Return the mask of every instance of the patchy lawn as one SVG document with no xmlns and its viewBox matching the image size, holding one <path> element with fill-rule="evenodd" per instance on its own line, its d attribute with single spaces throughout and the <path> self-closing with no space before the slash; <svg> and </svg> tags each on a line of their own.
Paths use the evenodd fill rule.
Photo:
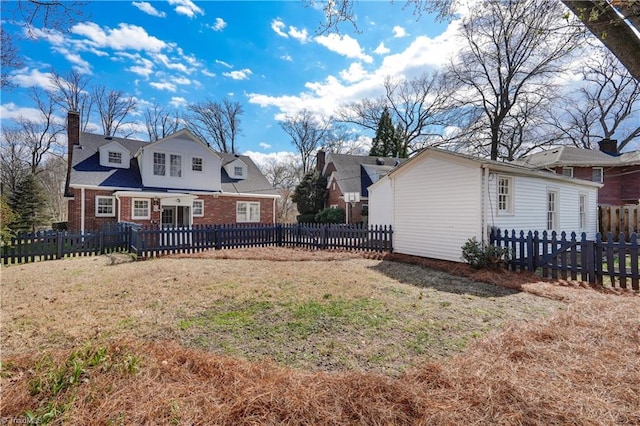
<svg viewBox="0 0 640 426">
<path fill-rule="evenodd" d="M 418 423 L 593 424 L 640 423 L 640 298 L 630 294 L 605 294 L 575 285 L 539 282 L 532 276 L 486 273 L 483 279 L 503 286 L 476 282 L 419 265 L 348 254 L 271 249 L 212 252 L 131 263 L 123 256 L 70 259 L 9 267 L 2 270 L 2 400 L 0 408 L 2 418 L 31 417 L 84 424 L 205 424 L 414 424 Z M 430 265 L 459 274 L 480 274 L 459 266 L 434 262 Z M 426 263 L 417 259 L 401 258 L 405 262 Z"/>
</svg>

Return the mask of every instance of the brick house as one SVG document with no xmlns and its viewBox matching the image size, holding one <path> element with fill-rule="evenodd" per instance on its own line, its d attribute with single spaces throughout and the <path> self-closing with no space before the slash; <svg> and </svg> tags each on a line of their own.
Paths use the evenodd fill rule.
<svg viewBox="0 0 640 426">
<path fill-rule="evenodd" d="M 240 223 L 275 223 L 275 203 L 279 196 L 252 160 L 246 156 L 216 152 L 186 129 L 177 132 L 153 143 L 136 140 L 79 132 L 79 114 L 71 111 L 68 116 L 68 170 L 65 192 L 68 202 L 68 227 L 70 231 L 81 232 L 99 229 L 104 223 L 129 222 L 145 225 L 176 226 L 188 226 L 202 224 Z"/>
<path fill-rule="evenodd" d="M 617 141 L 606 139 L 600 142 L 600 150 L 592 150 L 579 148 L 571 146 L 562 146 L 530 155 L 524 158 L 525 164 L 540 169 L 547 169 L 566 176 L 598 182 L 603 184 L 598 193 L 599 204 L 617 206 L 631 204 L 640 204 L 640 151 L 617 153 Z"/>
<path fill-rule="evenodd" d="M 325 206 L 344 209 L 347 223 L 367 223 L 368 209 L 368 187 L 390 171 L 399 164 L 407 160 L 405 159 L 389 158 L 372 156 L 340 154 L 322 151 L 317 152 L 316 169 L 327 178 L 327 187 L 328 193 Z"/>
</svg>

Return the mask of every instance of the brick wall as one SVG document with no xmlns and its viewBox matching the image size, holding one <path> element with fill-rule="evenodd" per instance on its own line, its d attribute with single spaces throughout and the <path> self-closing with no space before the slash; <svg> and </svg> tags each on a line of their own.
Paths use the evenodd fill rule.
<svg viewBox="0 0 640 426">
<path fill-rule="evenodd" d="M 603 182 L 604 186 L 598 190 L 598 203 L 604 205 L 618 205 L 625 204 L 622 193 L 623 187 L 631 182 L 623 182 L 621 171 L 625 169 L 621 167 L 605 167 L 603 170 Z M 590 181 L 592 180 L 592 167 L 573 167 L 573 177 Z M 557 167 L 554 171 L 558 174 L 562 174 L 562 167 Z"/>
<path fill-rule="evenodd" d="M 620 178 L 622 187 L 621 194 L 622 202 L 630 204 L 637 204 L 640 199 L 640 165 L 622 167 L 620 170 Z"/>
</svg>

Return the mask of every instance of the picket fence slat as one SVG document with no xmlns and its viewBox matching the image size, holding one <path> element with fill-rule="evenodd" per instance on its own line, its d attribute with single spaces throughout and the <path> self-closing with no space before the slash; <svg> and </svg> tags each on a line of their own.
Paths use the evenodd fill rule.
<svg viewBox="0 0 640 426">
<path fill-rule="evenodd" d="M 637 233 L 632 233 L 628 238 L 623 232 L 616 236 L 609 233 L 604 240 L 599 232 L 594 240 L 588 240 L 584 232 L 579 237 L 573 232 L 568 239 L 566 233 L 528 232 L 521 231 L 517 237 L 515 230 L 502 232 L 498 229 L 493 229 L 490 236 L 490 244 L 511 248 L 512 256 L 507 262 L 507 268 L 514 271 L 525 271 L 539 273 L 545 278 L 580 279 L 588 283 L 603 285 L 606 279 L 612 287 L 630 288 L 636 291 L 640 290 L 640 276 L 639 263 L 640 247 Z"/>
</svg>

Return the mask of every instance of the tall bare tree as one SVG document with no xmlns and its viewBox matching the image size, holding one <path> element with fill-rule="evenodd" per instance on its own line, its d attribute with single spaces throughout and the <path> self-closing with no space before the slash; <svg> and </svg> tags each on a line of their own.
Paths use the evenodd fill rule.
<svg viewBox="0 0 640 426">
<path fill-rule="evenodd" d="M 287 223 L 295 220 L 295 203 L 290 199 L 301 178 L 301 165 L 297 158 L 293 156 L 286 156 L 279 158 L 273 158 L 261 163 L 259 167 L 269 182 L 278 192 L 280 196 L 276 203 L 276 215 L 277 221 Z"/>
<path fill-rule="evenodd" d="M 135 98 L 126 96 L 122 91 L 116 90 L 109 90 L 104 86 L 94 86 L 92 93 L 93 99 L 99 114 L 104 136 L 115 136 L 122 126 L 127 124 L 126 118 L 135 110 L 137 103 Z"/>
<path fill-rule="evenodd" d="M 44 212 L 47 218 L 54 222 L 61 222 L 67 220 L 67 204 L 64 199 L 64 187 L 66 175 L 67 163 L 62 157 L 54 156 L 49 156 L 41 166 L 38 176 L 43 192 L 43 196 L 45 203 L 45 207 Z"/>
<path fill-rule="evenodd" d="M 356 124 L 375 132 L 378 128 L 383 112 L 386 108 L 397 128 L 402 145 L 401 151 L 409 154 L 414 151 L 428 144 L 436 144 L 442 141 L 441 126 L 447 123 L 450 110 L 449 100 L 452 92 L 452 88 L 443 76 L 437 73 L 425 73 L 417 78 L 409 80 L 389 77 L 385 79 L 384 86 L 385 95 L 375 100 L 367 99 L 340 107 L 337 118 L 341 121 Z"/>
<path fill-rule="evenodd" d="M 84 75 L 72 69 L 67 74 L 63 75 L 54 70 L 51 71 L 51 82 L 54 87 L 51 96 L 55 104 L 56 104 L 66 111 L 77 111 L 80 115 L 81 131 L 87 131 L 92 108 L 95 99 L 88 90 L 87 86 L 91 80 L 90 76 Z"/>
<path fill-rule="evenodd" d="M 24 135 L 22 129 L 15 127 L 7 127 L 3 126 L 0 138 L 0 181 L 2 185 L 2 194 L 12 193 L 15 189 L 18 183 L 30 170 L 29 164 L 30 156 L 24 141 Z"/>
<path fill-rule="evenodd" d="M 313 170 L 314 155 L 316 151 L 322 144 L 328 132 L 329 124 L 326 120 L 320 120 L 309 110 L 304 109 L 293 115 L 286 116 L 284 121 L 280 123 L 281 128 L 290 136 L 291 142 L 296 148 L 300 156 L 302 167 L 302 173 L 303 175 Z"/>
<path fill-rule="evenodd" d="M 555 126 L 562 131 L 564 137 L 576 146 L 589 149 L 597 148 L 597 142 L 605 138 L 618 140 L 617 149 L 621 151 L 632 142 L 640 140 L 640 80 L 636 80 L 619 62 L 611 53 L 602 49 L 602 55 L 594 55 L 582 71 L 583 83 L 580 87 L 566 102 L 562 113 L 555 116 Z"/>
<path fill-rule="evenodd" d="M 237 152 L 237 138 L 241 131 L 241 121 L 240 117 L 244 112 L 242 105 L 240 103 L 224 98 L 221 102 L 209 100 L 188 105 L 188 112 L 185 117 L 186 127 L 202 140 L 208 143 L 212 142 L 217 150 L 227 153 L 233 153 Z"/>
<path fill-rule="evenodd" d="M 473 108 L 480 111 L 484 125 L 478 128 L 485 129 L 483 145 L 489 146 L 490 159 L 507 158 L 513 156 L 500 151 L 500 146 L 506 142 L 501 138 L 505 132 L 503 127 L 530 109 L 522 106 L 553 97 L 554 89 L 554 80 L 567 66 L 567 58 L 573 51 L 580 39 L 579 34 L 563 21 L 563 8 L 554 0 L 488 0 L 475 7 L 464 21 L 461 31 L 467 45 L 450 67 L 450 76 L 460 84 L 462 90 L 459 98 L 460 108 Z"/>
<path fill-rule="evenodd" d="M 340 154 L 361 155 L 365 155 L 369 152 L 368 139 L 361 134 L 361 133 L 341 122 L 333 120 L 329 128 L 324 139 L 322 148 L 326 151 Z"/>
<path fill-rule="evenodd" d="M 168 111 L 166 110 L 155 101 L 152 105 L 147 107 L 144 114 L 147 132 L 150 142 L 153 142 L 163 138 L 177 131 L 180 125 L 180 120 L 176 112 Z"/>
</svg>

